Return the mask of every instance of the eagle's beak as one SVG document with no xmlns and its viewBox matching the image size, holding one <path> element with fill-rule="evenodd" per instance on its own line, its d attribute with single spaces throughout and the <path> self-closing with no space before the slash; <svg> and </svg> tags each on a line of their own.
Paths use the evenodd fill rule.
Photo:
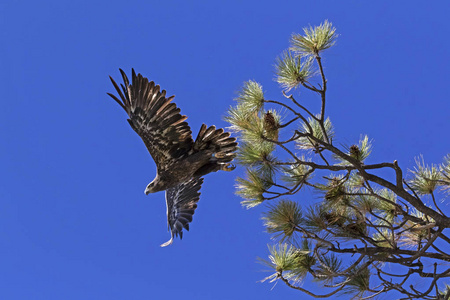
<svg viewBox="0 0 450 300">
<path fill-rule="evenodd" d="M 144 192 L 147 196 L 150 192 L 147 187 Z"/>
</svg>

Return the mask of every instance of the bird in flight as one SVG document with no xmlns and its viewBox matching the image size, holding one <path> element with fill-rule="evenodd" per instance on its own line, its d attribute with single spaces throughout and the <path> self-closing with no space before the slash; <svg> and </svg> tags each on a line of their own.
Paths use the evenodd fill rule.
<svg viewBox="0 0 450 300">
<path fill-rule="evenodd" d="M 171 234 L 170 240 L 160 246 L 164 247 L 172 244 L 174 237 L 182 238 L 183 228 L 188 230 L 200 197 L 200 190 L 204 176 L 212 172 L 223 171 L 232 171 L 235 167 L 230 163 L 236 155 L 237 143 L 235 138 L 230 137 L 230 133 L 212 126 L 202 125 L 194 142 L 190 127 L 186 121 L 187 117 L 180 114 L 180 109 L 172 102 L 174 96 L 166 97 L 166 90 L 160 91 L 160 86 L 132 70 L 131 84 L 124 71 L 120 69 L 124 84 L 119 85 L 110 77 L 119 97 L 107 92 L 125 111 L 129 116 L 128 122 L 136 133 L 141 137 L 149 152 L 156 164 L 157 173 L 153 181 L 148 184 L 145 190 L 145 194 L 166 190 L 166 197 L 168 228 Z"/>
</svg>

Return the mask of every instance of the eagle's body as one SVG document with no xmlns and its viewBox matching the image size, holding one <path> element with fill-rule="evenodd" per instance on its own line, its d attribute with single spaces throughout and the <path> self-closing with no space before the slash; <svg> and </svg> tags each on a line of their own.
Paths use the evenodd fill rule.
<svg viewBox="0 0 450 300">
<path fill-rule="evenodd" d="M 187 117 L 180 114 L 180 110 L 172 101 L 174 97 L 165 98 L 166 90 L 160 91 L 160 87 L 132 70 L 132 84 L 121 69 L 124 85 L 118 86 L 112 78 L 110 78 L 119 95 L 120 99 L 113 95 L 108 93 L 127 113 L 129 117 L 128 121 L 136 133 L 142 138 L 157 166 L 157 173 L 155 179 L 146 187 L 145 194 L 166 190 L 167 214 L 171 238 L 168 242 L 161 246 L 166 246 L 172 243 L 174 235 L 182 237 L 182 228 L 188 229 L 200 195 L 199 191 L 203 180 L 202 176 L 219 170 L 230 171 L 234 169 L 230 163 L 235 156 L 237 145 L 235 138 L 229 138 L 230 134 L 222 129 L 217 129 L 213 126 L 208 127 L 203 123 L 195 141 L 192 138 L 190 129 L 186 121 Z"/>
<path fill-rule="evenodd" d="M 221 166 L 212 160 L 211 154 L 207 153 L 197 152 L 180 159 L 173 163 L 167 166 L 167 168 L 163 170 L 159 170 L 155 178 L 151 183 L 154 183 L 154 187 L 151 192 L 156 192 L 173 188 L 181 182 L 185 182 L 195 177 L 200 177 L 214 171 L 218 171 Z"/>
</svg>

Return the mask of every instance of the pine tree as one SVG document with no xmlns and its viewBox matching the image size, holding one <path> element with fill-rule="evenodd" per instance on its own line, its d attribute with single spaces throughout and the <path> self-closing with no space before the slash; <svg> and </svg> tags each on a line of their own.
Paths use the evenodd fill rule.
<svg viewBox="0 0 450 300">
<path fill-rule="evenodd" d="M 446 234 L 450 226 L 450 219 L 439 205 L 450 190 L 450 154 L 446 157 L 441 165 L 427 165 L 422 158 L 417 159 L 417 166 L 406 175 L 397 162 L 365 163 L 372 150 L 371 140 L 364 134 L 357 143 L 346 147 L 333 143 L 335 132 L 330 118 L 326 117 L 326 93 L 328 87 L 321 56 L 324 51 L 334 45 L 338 35 L 330 22 L 326 21 L 319 26 L 305 28 L 303 34 L 292 34 L 289 48 L 276 59 L 276 80 L 282 88 L 281 100 L 266 99 L 261 84 L 254 81 L 245 82 L 237 98 L 237 104 L 229 109 L 226 119 L 241 138 L 237 162 L 246 169 L 246 178 L 237 178 L 237 194 L 243 198 L 242 205 L 251 208 L 265 203 L 266 210 L 262 218 L 265 226 L 276 242 L 269 247 L 269 259 L 260 261 L 273 270 L 273 274 L 263 279 L 273 281 L 280 280 L 290 287 L 316 297 L 331 297 L 342 294 L 348 294 L 355 298 L 368 299 L 384 293 L 397 291 L 402 299 L 450 299 L 450 287 L 444 283 L 450 276 L 450 239 Z M 291 93 L 297 89 L 304 89 L 317 95 L 322 104 L 317 114 L 301 104 Z M 321 196 L 316 203 L 308 207 L 301 204 L 299 193 L 308 186 Z M 315 294 L 302 287 L 302 282 L 312 279 L 329 292 Z M 381 170 L 391 170 L 396 179 L 391 181 L 379 175 Z"/>
</svg>

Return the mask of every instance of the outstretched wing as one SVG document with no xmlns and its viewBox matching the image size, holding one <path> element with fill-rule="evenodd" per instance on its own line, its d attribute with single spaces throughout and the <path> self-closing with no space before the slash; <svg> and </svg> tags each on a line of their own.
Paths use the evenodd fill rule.
<svg viewBox="0 0 450 300">
<path fill-rule="evenodd" d="M 174 237 L 180 236 L 182 240 L 183 231 L 182 233 L 183 228 L 189 231 L 189 223 L 192 221 L 194 212 L 197 207 L 197 202 L 199 201 L 201 184 L 203 183 L 203 178 L 193 178 L 190 180 L 182 183 L 172 188 L 166 189 L 166 196 L 167 214 L 169 231 L 171 232 L 171 239 L 160 246 L 164 247 L 172 244 Z"/>
<path fill-rule="evenodd" d="M 142 139 L 160 171 L 172 163 L 170 162 L 183 156 L 192 148 L 193 142 L 190 128 L 185 120 L 188 118 L 180 114 L 180 109 L 176 107 L 176 103 L 169 103 L 173 100 L 174 96 L 166 98 L 166 90 L 160 91 L 160 86 L 144 77 L 140 74 L 136 75 L 132 68 L 132 82 L 130 83 L 125 73 L 120 69 L 124 82 L 120 88 L 110 76 L 110 78 L 120 98 L 119 100 L 115 95 L 108 93 L 127 113 L 129 117 L 128 121 L 132 127 Z"/>
</svg>

